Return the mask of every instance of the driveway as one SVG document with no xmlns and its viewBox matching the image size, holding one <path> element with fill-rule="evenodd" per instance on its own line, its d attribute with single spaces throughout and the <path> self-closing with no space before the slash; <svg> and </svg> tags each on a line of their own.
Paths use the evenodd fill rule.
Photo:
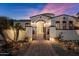
<svg viewBox="0 0 79 59">
<path fill-rule="evenodd" d="M 51 41 L 45 40 L 36 40 L 32 41 L 32 42 L 29 48 L 24 54 L 24 56 L 56 56 L 57 55 L 54 49 L 53 48 L 51 43 L 49 42 Z"/>
</svg>

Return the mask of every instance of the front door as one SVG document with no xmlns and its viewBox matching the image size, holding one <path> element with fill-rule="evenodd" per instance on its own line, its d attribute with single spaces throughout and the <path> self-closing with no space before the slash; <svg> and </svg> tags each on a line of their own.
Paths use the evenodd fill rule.
<svg viewBox="0 0 79 59">
<path fill-rule="evenodd" d="M 44 39 L 45 29 L 44 25 L 44 21 L 38 21 L 36 24 L 36 35 L 38 40 L 43 40 Z"/>
</svg>

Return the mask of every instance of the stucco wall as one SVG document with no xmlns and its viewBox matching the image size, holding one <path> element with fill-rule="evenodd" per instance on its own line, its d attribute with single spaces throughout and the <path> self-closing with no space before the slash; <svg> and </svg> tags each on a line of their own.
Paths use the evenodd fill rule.
<svg viewBox="0 0 79 59">
<path fill-rule="evenodd" d="M 32 27 L 26 27 L 26 36 L 30 39 L 28 40 L 32 41 Z"/>
<path fill-rule="evenodd" d="M 8 29 L 3 31 L 7 41 L 11 41 L 14 40 L 15 34 L 15 30 L 11 29 Z M 23 30 L 19 30 L 19 35 L 18 40 L 23 40 L 26 36 L 26 32 Z"/>
<path fill-rule="evenodd" d="M 76 18 L 71 16 L 63 15 L 61 16 L 59 16 L 52 18 L 51 24 L 55 26 L 56 26 L 56 21 L 59 21 L 60 23 L 60 29 L 63 29 L 63 21 L 66 21 L 67 25 L 66 24 L 67 27 L 65 28 L 69 29 L 69 21 L 73 21 L 73 25 L 76 25 L 77 23 Z M 63 17 L 66 17 L 68 19 L 63 19 Z"/>
<path fill-rule="evenodd" d="M 26 36 L 26 31 L 22 30 L 19 30 L 19 35 L 18 40 L 23 40 Z"/>
<path fill-rule="evenodd" d="M 76 33 L 76 30 L 56 30 L 56 34 L 58 37 L 59 33 L 63 32 L 61 33 L 64 33 L 60 36 L 62 36 L 62 40 L 79 40 L 79 29 Z"/>
<path fill-rule="evenodd" d="M 50 32 L 49 37 L 50 35 L 49 39 L 51 40 L 56 37 L 56 28 L 54 27 L 50 27 L 50 29 L 49 34 Z"/>
<path fill-rule="evenodd" d="M 7 41 L 15 40 L 14 39 L 14 33 L 13 29 L 6 29 L 8 30 L 4 30 L 3 32 L 5 36 Z"/>
</svg>

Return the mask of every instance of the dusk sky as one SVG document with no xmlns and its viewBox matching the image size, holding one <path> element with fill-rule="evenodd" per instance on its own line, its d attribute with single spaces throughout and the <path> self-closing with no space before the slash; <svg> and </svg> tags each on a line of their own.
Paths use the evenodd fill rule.
<svg viewBox="0 0 79 59">
<path fill-rule="evenodd" d="M 78 11 L 79 13 L 79 4 L 75 3 L 69 3 L 71 4 L 65 3 L 61 4 L 63 3 L 51 3 L 53 4 L 49 3 L 50 4 L 46 3 L 3 3 L 1 4 L 0 5 L 0 16 L 5 16 L 15 19 L 25 19 L 30 17 L 31 16 L 38 15 L 36 14 L 48 13 L 52 13 L 56 15 L 64 14 L 75 15 Z"/>
</svg>

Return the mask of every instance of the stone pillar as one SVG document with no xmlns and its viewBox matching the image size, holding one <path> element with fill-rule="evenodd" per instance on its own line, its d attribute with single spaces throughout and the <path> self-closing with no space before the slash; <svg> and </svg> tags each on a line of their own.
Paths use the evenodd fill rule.
<svg viewBox="0 0 79 59">
<path fill-rule="evenodd" d="M 49 31 L 50 35 L 49 33 L 49 39 L 52 40 L 56 37 L 56 27 L 52 26 L 51 26 Z"/>
<path fill-rule="evenodd" d="M 49 29 L 50 31 L 49 27 L 46 27 L 46 40 L 49 40 Z"/>
<path fill-rule="evenodd" d="M 30 42 L 32 41 L 32 27 L 31 26 L 27 26 L 26 28 L 26 32 L 27 36 L 28 37 Z"/>
<path fill-rule="evenodd" d="M 69 21 L 66 21 L 66 29 L 69 29 Z"/>
</svg>

